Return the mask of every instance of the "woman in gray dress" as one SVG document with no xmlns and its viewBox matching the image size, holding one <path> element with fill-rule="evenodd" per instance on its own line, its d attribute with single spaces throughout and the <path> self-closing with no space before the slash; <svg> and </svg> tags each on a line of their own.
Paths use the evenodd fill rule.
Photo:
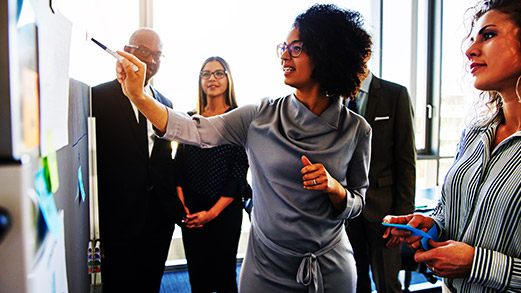
<svg viewBox="0 0 521 293">
<path fill-rule="evenodd" d="M 208 118 L 196 115 L 191 117 L 181 112 L 172 111 L 155 102 L 142 90 L 144 65 L 130 54 L 120 53 L 126 60 L 117 65 L 118 77 L 127 96 L 157 128 L 158 135 L 184 143 L 206 147 L 224 144 L 242 145 L 247 151 L 252 174 L 253 200 L 252 223 L 246 256 L 243 263 L 239 286 L 240 292 L 355 292 L 356 272 L 352 249 L 343 227 L 344 219 L 356 217 L 362 210 L 368 181 L 371 129 L 366 121 L 343 106 L 342 97 L 352 96 L 360 84 L 360 77 L 366 65 L 364 59 L 370 54 L 371 38 L 363 28 L 362 18 L 358 12 L 341 9 L 333 5 L 314 5 L 296 18 L 285 42 L 277 46 L 285 83 L 295 88 L 295 93 L 278 99 L 264 99 L 259 104 L 240 107 L 225 114 Z M 132 71 L 131 62 L 139 66 L 138 72 Z"/>
</svg>

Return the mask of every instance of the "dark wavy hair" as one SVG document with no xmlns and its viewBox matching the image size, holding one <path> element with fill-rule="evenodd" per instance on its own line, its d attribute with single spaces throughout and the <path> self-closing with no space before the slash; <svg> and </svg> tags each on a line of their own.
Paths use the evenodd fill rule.
<svg viewBox="0 0 521 293">
<path fill-rule="evenodd" d="M 315 66 L 311 78 L 319 82 L 322 88 L 328 96 L 341 96 L 346 97 L 353 96 L 359 87 L 366 67 L 366 57 L 370 56 L 372 43 L 371 37 L 363 28 L 363 17 L 356 11 L 343 9 L 331 4 L 316 4 L 297 16 L 293 25 L 298 30 L 299 38 L 304 44 L 304 49 L 311 59 Z"/>
<path fill-rule="evenodd" d="M 223 67 L 225 71 L 228 80 L 228 84 L 227 88 L 225 92 L 225 101 L 226 105 L 230 106 L 230 109 L 234 109 L 238 107 L 235 95 L 234 84 L 229 64 L 221 57 L 217 56 L 212 56 L 205 60 L 202 65 L 200 71 L 203 70 L 207 63 L 214 61 L 218 61 Z M 204 92 L 201 83 L 201 76 L 199 76 L 199 80 L 198 99 L 197 108 L 195 113 L 201 114 L 208 103 L 208 99 L 206 94 Z"/>
<path fill-rule="evenodd" d="M 492 10 L 496 10 L 508 16 L 511 21 L 519 28 L 518 40 L 521 42 L 521 0 L 485 0 L 478 3 L 478 4 L 471 8 L 466 12 L 472 14 L 470 21 L 470 28 L 466 37 L 465 40 L 469 39 L 477 21 L 486 13 Z M 480 98 L 477 102 L 477 108 L 483 108 L 477 110 L 478 113 L 471 123 L 472 126 L 479 127 L 485 127 L 492 123 L 499 122 L 504 120 L 503 105 L 503 101 L 501 95 L 496 91 L 485 91 L 480 94 Z"/>
</svg>

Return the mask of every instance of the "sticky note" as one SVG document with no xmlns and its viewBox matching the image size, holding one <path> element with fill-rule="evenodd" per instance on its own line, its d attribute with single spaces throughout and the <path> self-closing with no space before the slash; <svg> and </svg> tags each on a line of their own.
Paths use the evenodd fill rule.
<svg viewBox="0 0 521 293">
<path fill-rule="evenodd" d="M 53 141 L 52 131 L 46 131 L 46 144 L 48 155 L 44 159 L 44 166 L 47 172 L 49 178 L 50 186 L 50 190 L 54 193 L 58 191 L 59 185 L 59 181 L 58 168 L 56 152 Z"/>
<path fill-rule="evenodd" d="M 55 240 L 59 239 L 60 235 L 63 225 L 58 214 L 55 202 L 53 195 L 49 190 L 45 174 L 45 170 L 42 168 L 36 173 L 35 178 L 35 189 L 38 195 L 38 203 L 44 219 L 47 226 L 49 230 L 53 236 Z"/>
<path fill-rule="evenodd" d="M 79 166 L 78 171 L 78 191 L 81 195 L 81 198 L 84 203 L 85 200 L 85 191 L 83 182 L 82 177 L 82 175 L 81 166 Z"/>
</svg>

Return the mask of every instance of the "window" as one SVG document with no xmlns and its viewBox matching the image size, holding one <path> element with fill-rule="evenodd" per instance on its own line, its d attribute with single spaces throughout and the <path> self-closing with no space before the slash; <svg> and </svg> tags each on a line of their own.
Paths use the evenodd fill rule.
<svg viewBox="0 0 521 293">
<path fill-rule="evenodd" d="M 383 3 L 382 36 L 383 40 L 382 45 L 382 78 L 398 83 L 406 87 L 409 91 L 415 111 L 415 129 L 416 147 L 420 152 L 428 147 L 426 140 L 426 132 L 428 120 L 426 111 L 427 99 L 427 78 L 428 68 L 427 64 L 428 20 L 428 1 L 403 1 L 400 6 L 388 1 Z"/>
<path fill-rule="evenodd" d="M 127 44 L 130 36 L 139 26 L 139 0 L 115 0 L 111 1 L 94 0 L 90 1 L 59 1 L 59 11 L 65 15 L 69 20 L 74 20 L 71 41 L 70 72 L 70 77 L 86 83 L 92 86 L 115 79 L 115 59 L 101 49 L 89 39 L 94 38 L 99 41 L 112 50 L 123 50 L 123 46 Z"/>
<path fill-rule="evenodd" d="M 470 76 L 467 72 L 465 67 L 468 63 L 464 53 L 466 49 L 463 45 L 463 40 L 468 32 L 464 25 L 464 13 L 471 5 L 473 1 L 465 0 L 467 1 L 445 1 L 443 9 L 443 31 L 442 48 L 443 52 L 442 67 L 440 123 L 440 157 L 454 156 L 456 149 L 456 145 L 460 138 L 462 131 L 465 126 L 465 119 L 469 113 L 466 109 L 471 109 L 473 100 L 476 95 L 470 82 Z"/>
<path fill-rule="evenodd" d="M 203 62 L 208 57 L 217 55 L 222 57 L 229 63 L 234 79 L 236 93 L 239 105 L 254 103 L 265 97 L 277 98 L 293 92 L 291 88 L 284 85 L 280 62 L 276 55 L 276 45 L 284 41 L 296 16 L 316 2 L 330 3 L 333 1 L 298 0 L 286 1 L 243 1 L 239 0 L 222 2 L 217 1 L 182 1 L 154 0 L 154 12 L 153 25 L 164 41 L 164 59 L 161 65 L 161 72 L 154 79 L 154 84 L 171 99 L 175 108 L 185 111 L 194 109 L 196 105 L 198 85 L 198 73 Z M 360 11 L 370 24 L 370 14 L 365 12 L 371 11 L 371 1 L 345 1 L 336 1 L 338 6 Z"/>
<path fill-rule="evenodd" d="M 432 52 L 434 35 L 433 28 L 430 24 L 433 17 L 433 1 L 425 1 L 411 0 L 409 1 L 399 1 L 399 5 L 394 1 L 383 1 L 382 8 L 382 27 L 381 64 L 382 78 L 405 86 L 409 91 L 414 109 L 416 146 L 420 159 L 422 154 L 432 154 L 433 149 L 431 133 L 434 120 L 432 118 L 432 94 L 430 90 L 434 81 L 429 79 L 432 75 L 433 56 Z M 422 189 L 432 187 L 437 183 L 430 180 L 437 171 L 436 166 L 432 161 L 417 161 L 417 189 Z"/>
<path fill-rule="evenodd" d="M 473 103 L 478 94 L 470 81 L 471 75 L 466 71 L 467 59 L 464 53 L 466 49 L 463 45 L 463 40 L 468 32 L 465 21 L 467 18 L 465 14 L 468 8 L 474 5 L 474 1 L 466 0 L 464 1 L 444 1 L 442 18 L 443 22 L 442 27 L 442 49 L 443 55 L 441 61 L 440 111 L 439 142 L 439 151 L 438 180 L 437 184 L 442 185 L 446 173 L 452 164 L 452 158 L 456 152 L 456 145 L 460 138 L 468 118 L 472 115 Z"/>
</svg>

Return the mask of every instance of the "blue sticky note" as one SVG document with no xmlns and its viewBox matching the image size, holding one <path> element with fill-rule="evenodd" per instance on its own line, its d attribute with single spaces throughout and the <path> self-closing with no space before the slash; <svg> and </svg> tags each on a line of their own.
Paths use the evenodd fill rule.
<svg viewBox="0 0 521 293">
<path fill-rule="evenodd" d="M 49 230 L 53 236 L 55 240 L 59 239 L 60 235 L 63 225 L 58 214 L 53 195 L 50 191 L 48 185 L 45 174 L 45 170 L 43 168 L 37 172 L 35 176 L 35 189 L 38 195 L 38 203 L 44 219 L 47 226 Z"/>
<path fill-rule="evenodd" d="M 425 232 L 419 229 L 413 227 L 409 225 L 400 224 L 386 223 L 382 223 L 382 225 L 406 230 L 411 231 L 411 236 L 423 237 L 421 240 L 422 245 L 425 251 L 429 250 L 428 239 L 432 239 L 437 242 L 438 236 L 437 229 L 435 224 L 428 232 Z"/>
<path fill-rule="evenodd" d="M 78 191 L 81 195 L 82 200 L 84 203 L 85 199 L 85 191 L 83 182 L 82 177 L 81 165 L 80 167 L 79 165 L 78 172 L 78 187 L 79 191 Z"/>
</svg>

